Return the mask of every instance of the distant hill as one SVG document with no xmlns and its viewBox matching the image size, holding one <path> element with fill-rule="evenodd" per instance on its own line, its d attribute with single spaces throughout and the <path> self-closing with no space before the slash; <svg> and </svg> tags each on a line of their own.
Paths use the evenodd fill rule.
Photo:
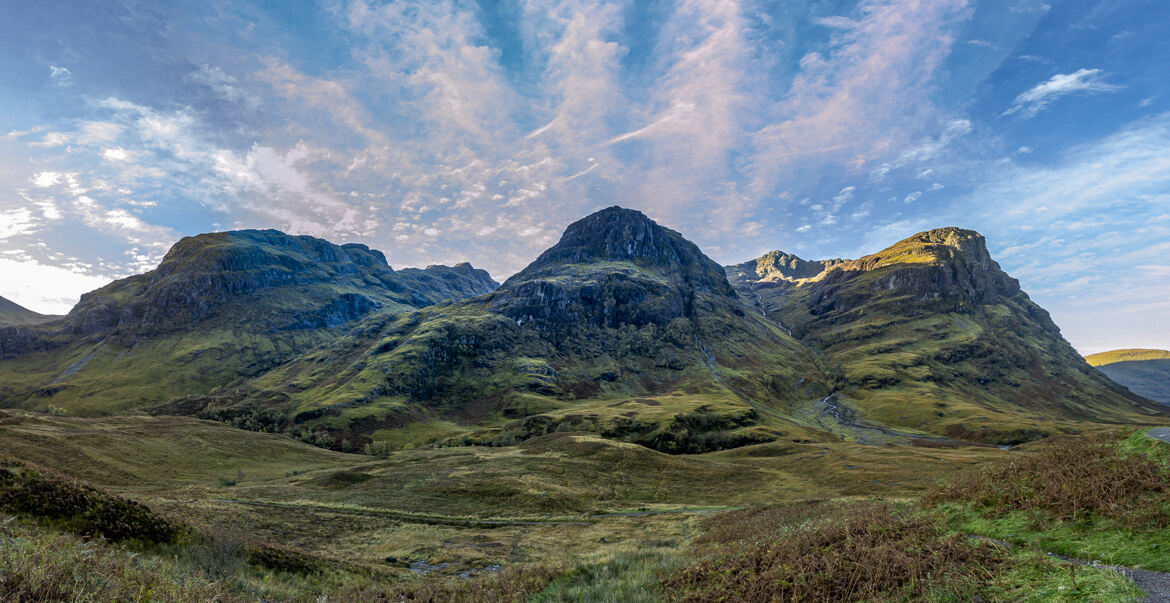
<svg viewBox="0 0 1170 603">
<path fill-rule="evenodd" d="M 983 236 L 971 230 L 945 228 L 919 233 L 877 253 L 855 260 L 807 261 L 778 251 L 727 269 L 730 279 L 747 301 L 790 330 L 800 340 L 823 354 L 838 392 L 866 416 L 880 423 L 922 429 L 958 438 L 1008 442 L 1029 439 L 1052 431 L 1054 422 L 1069 419 L 1112 422 L 1165 412 L 1149 401 L 1120 388 L 1087 365 L 1062 336 L 1046 311 L 1034 303 L 989 255 Z"/>
<path fill-rule="evenodd" d="M 15 326 L 25 326 L 39 324 L 51 321 L 61 317 L 57 316 L 43 315 L 27 309 L 5 298 L 0 297 L 0 327 Z"/>
<path fill-rule="evenodd" d="M 1121 349 L 1090 355 L 1085 357 L 1088 362 L 1115 381 L 1125 386 L 1135 393 L 1163 403 L 1170 404 L 1170 351 L 1154 349 Z"/>
<path fill-rule="evenodd" d="M 444 300 L 464 298 L 492 291 L 498 286 L 487 273 L 466 264 L 394 271 L 380 252 L 358 244 L 337 245 L 309 236 L 292 236 L 273 230 L 245 230 L 191 236 L 177 242 L 154 271 L 120 280 L 84 295 L 68 315 L 55 322 L 35 327 L 0 329 L 0 356 L 14 359 L 0 363 L 0 403 L 10 406 L 52 405 L 85 414 L 104 413 L 154 404 L 178 396 L 205 393 L 217 387 L 258 375 L 337 337 L 347 325 L 373 312 L 404 313 Z"/>
</svg>

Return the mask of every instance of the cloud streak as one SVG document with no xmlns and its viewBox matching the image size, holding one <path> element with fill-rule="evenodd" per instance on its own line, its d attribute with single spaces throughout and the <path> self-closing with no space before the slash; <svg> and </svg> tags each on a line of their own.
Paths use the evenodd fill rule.
<svg viewBox="0 0 1170 603">
<path fill-rule="evenodd" d="M 1029 118 L 1046 109 L 1061 97 L 1073 94 L 1087 94 L 1117 91 L 1121 87 L 1104 82 L 1102 78 L 1102 70 L 1082 68 L 1067 74 L 1057 74 L 1020 94 L 1014 99 L 1010 107 L 1002 113 L 1002 117 L 1018 113 L 1025 118 Z"/>
</svg>

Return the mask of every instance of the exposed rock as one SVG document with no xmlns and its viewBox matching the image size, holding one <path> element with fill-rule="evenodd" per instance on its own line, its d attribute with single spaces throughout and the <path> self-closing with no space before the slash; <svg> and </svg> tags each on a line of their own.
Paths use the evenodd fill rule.
<svg viewBox="0 0 1170 603">
<path fill-rule="evenodd" d="M 492 308 L 521 324 L 532 323 L 555 329 L 574 324 L 613 328 L 623 325 L 667 324 L 677 318 L 694 316 L 696 302 L 708 306 L 721 303 L 732 309 L 736 295 L 721 267 L 678 233 L 657 224 L 638 211 L 612 207 L 597 212 L 568 226 L 560 241 L 523 270 L 507 280 L 493 298 Z"/>
</svg>

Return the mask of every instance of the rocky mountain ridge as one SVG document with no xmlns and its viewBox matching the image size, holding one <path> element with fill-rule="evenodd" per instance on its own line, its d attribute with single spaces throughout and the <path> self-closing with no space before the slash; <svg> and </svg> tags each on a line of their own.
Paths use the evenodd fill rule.
<svg viewBox="0 0 1170 603">
<path fill-rule="evenodd" d="M 1042 420 L 1020 421 L 1006 416 L 1018 413 L 1110 421 L 1130 412 L 1158 414 L 1161 410 L 1089 367 L 1061 335 L 1048 313 L 1024 294 L 1017 280 L 1007 275 L 989 255 L 984 238 L 974 231 L 951 227 L 919 233 L 878 252 L 858 259 L 809 262 L 776 251 L 753 262 L 727 267 L 732 283 L 766 315 L 784 325 L 803 342 L 823 354 L 837 385 L 862 411 L 882 423 L 921 428 L 964 439 L 1027 438 L 1049 433 Z M 775 258 L 784 258 L 783 265 L 805 271 L 776 277 Z"/>
</svg>

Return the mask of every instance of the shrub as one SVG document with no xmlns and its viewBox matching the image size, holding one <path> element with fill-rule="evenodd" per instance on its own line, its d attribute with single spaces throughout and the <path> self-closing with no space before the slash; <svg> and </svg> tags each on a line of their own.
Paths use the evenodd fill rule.
<svg viewBox="0 0 1170 603">
<path fill-rule="evenodd" d="M 469 580 L 457 579 L 443 579 L 404 583 L 395 585 L 373 585 L 343 589 L 330 592 L 327 600 L 346 601 L 381 601 L 431 603 L 519 603 L 527 600 L 547 587 L 551 581 L 565 571 L 559 567 L 527 567 L 521 566 L 481 575 Z"/>
<path fill-rule="evenodd" d="M 704 519 L 705 535 L 695 541 L 699 558 L 664 578 L 663 584 L 685 601 L 768 601 L 785 600 L 850 601 L 893 598 L 921 599 L 944 583 L 969 594 L 980 589 L 1002 565 L 1002 555 L 991 545 L 944 532 L 937 522 L 925 516 L 905 513 L 887 503 L 857 503 L 828 506 L 806 505 L 759 511 L 740 511 Z"/>
<path fill-rule="evenodd" d="M 0 518 L 0 540 L 6 543 L 0 547 L 0 600 L 18 602 L 61 601 L 235 601 L 240 599 L 223 583 L 207 580 L 197 574 L 187 574 L 180 571 L 169 560 L 147 558 L 103 542 L 88 542 L 69 534 L 38 529 L 9 518 Z"/>
<path fill-rule="evenodd" d="M 1018 510 L 1040 511 L 1060 519 L 1079 519 L 1092 515 L 1109 518 L 1133 528 L 1163 528 L 1170 524 L 1170 516 L 1165 512 L 1170 503 L 1170 481 L 1167 468 L 1158 458 L 1136 451 L 1128 451 L 1119 444 L 1117 432 L 1082 436 L 1055 438 L 1035 452 L 1018 455 L 961 475 L 929 492 L 924 501 L 934 505 L 949 502 L 969 502 L 991 513 Z"/>
<path fill-rule="evenodd" d="M 139 503 L 82 483 L 47 469 L 37 467 L 18 461 L 0 461 L 0 509 L 59 522 L 69 529 L 87 536 L 101 536 L 113 541 L 136 540 L 145 543 L 164 543 L 174 541 L 183 530 L 181 525 Z"/>
</svg>

